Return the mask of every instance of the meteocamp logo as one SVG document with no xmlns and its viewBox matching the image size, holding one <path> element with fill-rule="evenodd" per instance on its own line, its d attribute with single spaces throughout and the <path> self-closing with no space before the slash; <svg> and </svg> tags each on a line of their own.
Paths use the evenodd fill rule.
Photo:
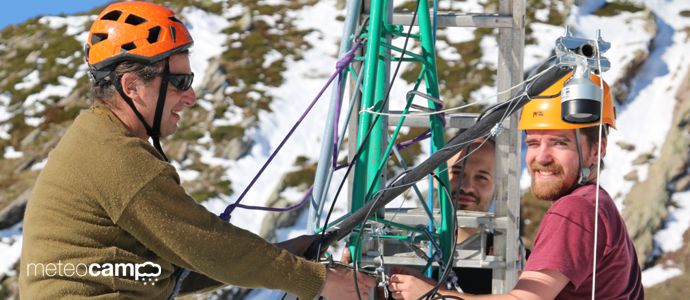
<svg viewBox="0 0 690 300">
<path fill-rule="evenodd" d="M 56 277 L 83 277 L 87 276 L 100 277 L 130 277 L 142 282 L 146 285 L 150 284 L 154 286 L 162 272 L 160 265 L 149 261 L 140 264 L 128 263 L 102 263 L 104 264 L 93 263 L 89 264 L 81 263 L 76 264 L 72 263 L 64 263 L 58 260 L 58 263 L 28 263 L 26 272 L 27 276 Z"/>
</svg>

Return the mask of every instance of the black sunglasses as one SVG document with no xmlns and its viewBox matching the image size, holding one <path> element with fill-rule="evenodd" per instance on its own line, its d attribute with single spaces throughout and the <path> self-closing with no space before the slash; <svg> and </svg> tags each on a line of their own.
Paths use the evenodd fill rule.
<svg viewBox="0 0 690 300">
<path fill-rule="evenodd" d="M 179 90 L 183 91 L 187 91 L 191 86 L 193 82 L 194 76 L 194 72 L 187 74 L 164 74 L 167 78 L 169 83 Z"/>
</svg>

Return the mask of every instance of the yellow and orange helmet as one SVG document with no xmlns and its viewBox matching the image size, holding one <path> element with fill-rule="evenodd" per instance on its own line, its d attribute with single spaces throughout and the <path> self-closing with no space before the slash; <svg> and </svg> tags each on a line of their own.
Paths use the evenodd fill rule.
<svg viewBox="0 0 690 300">
<path fill-rule="evenodd" d="M 518 128 L 521 130 L 556 130 L 577 129 L 599 125 L 599 122 L 579 124 L 571 123 L 563 121 L 561 111 L 561 92 L 567 79 L 568 79 L 574 74 L 571 72 L 565 76 L 542 92 L 542 93 L 523 106 Z M 603 123 L 615 128 L 615 121 L 616 117 L 612 94 L 608 85 L 604 80 L 603 105 L 603 112 L 601 119 Z M 598 87 L 600 83 L 600 77 L 592 74 L 590 78 Z"/>
<path fill-rule="evenodd" d="M 174 12 L 158 4 L 143 2 L 121 2 L 112 4 L 105 8 L 91 26 L 87 42 L 85 46 L 86 58 L 92 79 L 97 82 L 108 76 L 114 67 L 122 61 L 133 61 L 148 64 L 152 64 L 191 47 L 193 43 L 191 36 L 184 24 L 176 17 Z"/>
</svg>

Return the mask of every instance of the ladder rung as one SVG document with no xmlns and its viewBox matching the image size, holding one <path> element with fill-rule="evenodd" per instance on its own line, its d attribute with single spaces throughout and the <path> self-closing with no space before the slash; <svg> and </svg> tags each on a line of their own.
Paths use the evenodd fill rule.
<svg viewBox="0 0 690 300">
<path fill-rule="evenodd" d="M 470 113 L 457 113 L 455 114 L 446 114 L 446 127 L 450 128 L 465 129 L 469 128 L 475 124 L 478 114 Z M 430 125 L 429 120 L 429 116 L 412 116 L 408 115 L 404 120 L 403 125 L 409 127 L 417 127 L 428 128 Z M 392 127 L 396 126 L 400 118 L 399 116 L 389 116 L 389 125 Z M 390 113 L 397 114 L 401 114 L 401 111 L 390 111 Z"/>
<path fill-rule="evenodd" d="M 489 228 L 505 229 L 508 223 L 507 217 L 495 217 L 494 213 L 470 211 L 458 211 L 457 220 L 458 227 L 477 228 L 483 225 Z M 385 213 L 387 219 L 394 215 L 396 217 L 392 221 L 413 227 L 419 224 L 427 225 L 429 220 L 425 212 L 421 209 L 402 209 L 396 213 L 394 209 L 386 208 Z M 434 209 L 434 215 L 437 223 L 440 222 L 440 218 L 438 210 Z"/>
<path fill-rule="evenodd" d="M 490 14 L 482 13 L 466 14 L 462 14 L 451 12 L 438 13 L 437 24 L 438 28 L 451 27 L 467 27 L 490 28 L 511 28 L 513 23 L 513 17 L 508 15 Z M 412 20 L 413 12 L 403 12 L 401 13 L 394 13 L 393 18 L 393 25 L 409 25 Z M 415 21 L 415 25 L 418 25 L 418 17 Z"/>
<path fill-rule="evenodd" d="M 501 257 L 493 256 L 486 256 L 483 260 L 479 259 L 454 259 L 454 267 L 477 268 L 505 268 L 506 263 L 501 260 Z"/>
</svg>

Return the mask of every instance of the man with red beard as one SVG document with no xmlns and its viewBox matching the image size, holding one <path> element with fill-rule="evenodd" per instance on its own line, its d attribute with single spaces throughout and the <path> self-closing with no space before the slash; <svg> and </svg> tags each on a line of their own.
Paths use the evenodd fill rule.
<svg viewBox="0 0 690 300">
<path fill-rule="evenodd" d="M 603 92 L 602 137 L 599 139 L 599 123 L 573 124 L 562 121 L 560 92 L 569 74 L 523 107 L 519 128 L 526 133 L 525 142 L 527 146 L 526 161 L 532 180 L 531 189 L 538 198 L 553 202 L 542 221 L 531 254 L 515 288 L 506 294 L 481 296 L 453 293 L 453 295 L 466 299 L 583 299 L 593 297 L 599 299 L 644 299 L 644 293 L 641 283 L 641 274 L 634 247 L 628 235 L 624 222 L 611 198 L 604 189 L 596 190 L 598 154 L 601 148 L 601 158 L 606 154 L 606 132 L 609 127 L 615 127 L 615 114 L 610 90 L 605 83 Z M 422 295 L 397 294 L 395 282 L 391 286 L 395 299 L 415 299 Z M 592 80 L 599 86 L 599 78 L 592 75 Z"/>
</svg>

